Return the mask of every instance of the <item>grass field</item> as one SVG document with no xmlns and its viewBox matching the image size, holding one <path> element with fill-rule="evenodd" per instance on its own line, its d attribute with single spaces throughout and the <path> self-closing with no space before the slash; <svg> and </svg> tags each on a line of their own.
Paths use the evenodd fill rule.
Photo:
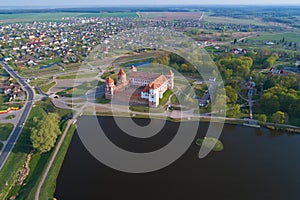
<svg viewBox="0 0 300 200">
<path fill-rule="evenodd" d="M 136 13 L 132 12 L 120 12 L 104 13 L 106 12 L 100 13 L 81 13 L 61 12 L 51 12 L 47 13 L 34 13 L 14 14 L 0 14 L 0 23 L 22 22 L 41 21 L 63 21 L 67 19 L 65 18 L 82 17 L 137 17 Z"/>
<path fill-rule="evenodd" d="M 47 91 L 57 83 L 55 82 L 51 82 L 51 83 L 44 85 L 41 87 L 41 90 L 46 93 L 47 92 L 49 92 Z"/>
<path fill-rule="evenodd" d="M 112 100 L 105 99 L 105 95 L 104 95 L 102 96 L 101 96 L 97 98 L 96 99 L 96 103 L 102 104 L 106 104 L 110 102 Z"/>
<path fill-rule="evenodd" d="M 300 31 L 299 33 L 293 32 L 287 32 L 285 33 L 281 33 L 269 34 L 253 37 L 248 39 L 250 40 L 254 40 L 269 41 L 278 41 L 283 39 L 284 36 L 285 40 L 285 41 L 292 42 L 300 42 Z"/>
<path fill-rule="evenodd" d="M 14 196 L 19 194 L 18 199 L 34 199 L 34 193 L 40 176 L 40 172 L 43 170 L 47 163 L 50 156 L 51 152 L 46 154 L 34 154 L 30 163 L 30 167 L 31 167 L 29 176 L 27 178 L 23 187 L 14 185 L 14 181 L 17 177 L 17 173 L 24 163 L 28 153 L 32 150 L 30 139 L 30 128 L 33 122 L 33 117 L 41 115 L 40 109 L 50 112 L 56 112 L 62 117 L 70 114 L 71 110 L 65 110 L 54 107 L 52 103 L 48 99 L 47 101 L 35 102 L 36 106 L 31 110 L 29 117 L 24 127 L 23 131 L 18 140 L 14 148 L 4 166 L 0 172 L 0 199 L 10 199 L 7 197 Z M 61 130 L 63 127 L 61 124 Z"/>
<path fill-rule="evenodd" d="M 9 99 L 8 95 L 2 94 L 0 94 L 0 110 L 4 109 L 4 110 L 8 107 L 3 104 L 7 102 L 8 102 Z"/>
<path fill-rule="evenodd" d="M 85 74 L 75 74 L 62 76 L 58 76 L 57 79 L 69 79 L 84 78 L 91 78 L 96 77 L 98 73 L 89 73 Z"/>
<path fill-rule="evenodd" d="M 2 141 L 6 141 L 8 138 L 10 134 L 14 127 L 14 125 L 9 123 L 3 123 L 5 124 L 0 124 L 0 131 L 1 129 L 0 136 L 0 140 Z"/>
<path fill-rule="evenodd" d="M 96 87 L 99 84 L 97 80 L 90 82 L 86 82 L 78 86 L 69 88 L 60 92 L 57 93 L 57 95 L 65 97 L 77 97 L 85 95 L 86 92 L 91 89 Z"/>
<path fill-rule="evenodd" d="M 55 160 L 54 160 L 53 164 L 43 185 L 41 189 L 40 198 L 41 199 L 53 199 L 54 191 L 55 193 L 56 183 L 56 179 L 59 173 L 60 169 L 62 165 L 66 154 L 70 143 L 76 128 L 76 126 L 72 124 L 60 149 Z"/>
<path fill-rule="evenodd" d="M 257 19 L 242 19 L 226 17 L 221 17 L 209 16 L 205 15 L 203 19 L 205 22 L 216 23 L 233 24 L 247 24 L 258 25 L 263 26 L 267 24 Z"/>
</svg>

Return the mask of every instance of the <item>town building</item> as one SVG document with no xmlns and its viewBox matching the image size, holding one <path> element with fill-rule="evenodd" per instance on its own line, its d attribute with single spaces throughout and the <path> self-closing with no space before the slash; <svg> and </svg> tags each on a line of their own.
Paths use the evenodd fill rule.
<svg viewBox="0 0 300 200">
<path fill-rule="evenodd" d="M 106 79 L 105 94 L 105 99 L 112 99 L 117 92 L 119 96 L 126 95 L 126 91 L 132 88 L 138 88 L 139 93 L 137 97 L 138 99 L 143 100 L 147 102 L 149 107 L 157 107 L 159 104 L 159 100 L 163 98 L 163 94 L 169 89 L 174 89 L 174 73 L 170 70 L 166 75 L 148 72 L 139 72 L 135 66 L 131 66 L 129 74 L 129 78 L 127 81 L 126 74 L 123 69 L 119 69 L 118 78 L 116 86 L 113 79 L 109 77 Z"/>
</svg>

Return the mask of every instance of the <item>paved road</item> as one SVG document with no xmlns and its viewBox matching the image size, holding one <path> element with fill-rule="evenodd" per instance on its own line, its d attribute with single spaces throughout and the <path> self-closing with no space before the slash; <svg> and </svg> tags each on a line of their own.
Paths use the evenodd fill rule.
<svg viewBox="0 0 300 200">
<path fill-rule="evenodd" d="M 19 121 L 15 127 L 6 145 L 4 146 L 0 155 L 0 170 L 4 165 L 17 140 L 22 131 L 23 127 L 23 125 L 26 121 L 32 107 L 32 104 L 34 96 L 33 90 L 31 88 L 11 67 L 2 62 L 1 64 L 2 64 L 4 68 L 12 77 L 17 78 L 19 82 L 23 87 L 23 88 L 27 93 L 27 102 L 24 106 L 24 110 L 19 120 Z"/>
</svg>

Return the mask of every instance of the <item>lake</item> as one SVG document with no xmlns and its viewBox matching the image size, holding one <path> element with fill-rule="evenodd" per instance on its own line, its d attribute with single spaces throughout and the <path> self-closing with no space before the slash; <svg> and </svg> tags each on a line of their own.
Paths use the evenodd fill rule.
<svg viewBox="0 0 300 200">
<path fill-rule="evenodd" d="M 181 199 L 185 200 L 194 199 L 234 199 L 238 200 L 268 199 L 276 200 L 289 199 L 300 199 L 300 135 L 290 135 L 277 131 L 272 131 L 264 128 L 258 129 L 236 125 L 225 125 L 220 139 L 224 145 L 224 150 L 220 152 L 212 152 L 202 160 L 198 158 L 199 148 L 193 143 L 182 157 L 167 167 L 157 171 L 143 174 L 133 174 L 117 171 L 106 166 L 95 159 L 85 148 L 81 142 L 77 133 L 75 132 L 58 178 L 55 196 L 58 200 L 91 199 L 101 199 L 105 200 L 124 199 L 138 200 L 151 199 Z M 161 148 L 173 139 L 179 124 L 167 122 L 162 130 L 155 136 L 145 139 L 134 138 L 123 133 L 116 125 L 112 117 L 99 117 L 98 119 L 108 138 L 114 143 L 124 149 L 135 152 L 146 152 Z M 200 123 L 197 137 L 204 136 L 208 123 Z M 149 121 L 145 119 L 135 119 L 137 124 L 146 125 Z M 83 124 L 89 121 L 88 115 L 79 118 Z M 197 122 L 184 122 L 188 124 Z"/>
</svg>

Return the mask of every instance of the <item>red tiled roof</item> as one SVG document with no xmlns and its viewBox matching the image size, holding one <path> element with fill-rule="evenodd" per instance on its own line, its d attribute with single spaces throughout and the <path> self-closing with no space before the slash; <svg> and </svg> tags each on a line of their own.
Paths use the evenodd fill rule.
<svg viewBox="0 0 300 200">
<path fill-rule="evenodd" d="M 114 83 L 114 80 L 112 78 L 108 77 L 106 80 L 106 83 Z"/>
<path fill-rule="evenodd" d="M 120 69 L 118 75 L 122 75 L 120 76 L 126 75 L 123 69 Z"/>
<path fill-rule="evenodd" d="M 160 76 L 146 86 L 143 90 L 143 92 L 145 92 L 149 91 L 150 88 L 154 89 L 154 90 L 158 88 L 163 84 L 168 81 L 166 77 L 164 75 L 160 75 Z"/>
</svg>

